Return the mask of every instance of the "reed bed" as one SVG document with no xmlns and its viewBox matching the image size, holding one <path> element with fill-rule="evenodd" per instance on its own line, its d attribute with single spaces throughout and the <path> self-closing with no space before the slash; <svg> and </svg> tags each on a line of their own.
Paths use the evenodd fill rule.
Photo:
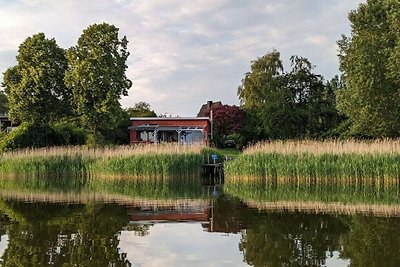
<svg viewBox="0 0 400 267">
<path fill-rule="evenodd" d="M 275 153 L 284 154 L 312 154 L 316 155 L 327 154 L 400 154 L 400 140 L 386 139 L 381 140 L 364 141 L 356 140 L 329 140 L 325 141 L 307 140 L 301 140 L 297 141 L 293 140 L 283 141 L 261 142 L 249 147 L 245 149 L 243 154 Z"/>
<path fill-rule="evenodd" d="M 226 180 L 235 179 L 234 177 L 243 177 L 247 176 L 264 177 L 288 177 L 297 178 L 301 177 L 305 178 L 310 177 L 325 177 L 363 181 L 365 177 L 384 179 L 400 179 L 400 141 L 396 140 L 382 140 L 380 141 L 327 141 L 323 142 L 315 141 L 282 141 L 263 143 L 257 144 L 245 150 L 244 153 L 234 160 L 226 164 L 225 169 Z"/>
<path fill-rule="evenodd" d="M 203 147 L 198 145 L 186 146 L 182 146 L 174 144 L 159 145 L 124 146 L 105 148 L 64 147 L 37 149 L 27 149 L 4 153 L 0 154 L 0 174 L 8 174 L 59 177 L 59 176 L 72 175 L 79 177 L 94 177 L 97 175 L 106 174 L 128 175 L 136 177 L 141 176 L 163 176 L 177 174 L 186 174 L 200 171 L 202 159 L 202 153 Z"/>
<path fill-rule="evenodd" d="M 260 210 L 274 212 L 303 212 L 313 214 L 340 214 L 353 215 L 357 214 L 366 215 L 372 215 L 376 217 L 400 217 L 400 206 L 386 205 L 357 204 L 330 203 L 312 202 L 290 202 L 286 201 L 270 202 L 265 202 L 249 201 L 245 202 L 248 207 L 253 208 Z"/>
<path fill-rule="evenodd" d="M 203 187 L 198 176 L 188 176 L 186 177 L 165 177 L 161 179 L 158 177 L 148 177 L 145 179 L 99 179 L 95 181 L 91 181 L 88 185 L 87 190 L 94 192 L 128 196 L 134 198 L 156 199 L 160 200 L 165 199 L 202 199 L 209 198 L 211 194 L 208 188 Z"/>
<path fill-rule="evenodd" d="M 31 203 L 58 203 L 75 204 L 94 203 L 92 202 L 127 204 L 132 207 L 138 207 L 156 210 L 162 208 L 170 208 L 176 210 L 183 210 L 208 207 L 210 200 L 205 198 L 199 199 L 153 199 L 134 197 L 125 196 L 117 194 L 105 194 L 97 192 L 40 192 L 14 191 L 0 190 L 0 197 L 9 200 L 13 200 Z"/>
</svg>

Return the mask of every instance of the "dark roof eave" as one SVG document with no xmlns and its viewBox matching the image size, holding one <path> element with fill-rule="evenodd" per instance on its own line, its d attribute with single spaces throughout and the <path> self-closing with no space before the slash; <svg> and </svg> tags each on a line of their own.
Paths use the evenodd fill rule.
<svg viewBox="0 0 400 267">
<path fill-rule="evenodd" d="M 179 121 L 198 120 L 209 120 L 210 122 L 210 118 L 208 117 L 170 117 L 166 118 L 152 117 L 132 117 L 131 116 L 130 121 L 158 121 L 162 120 L 169 121 L 167 120 Z"/>
</svg>

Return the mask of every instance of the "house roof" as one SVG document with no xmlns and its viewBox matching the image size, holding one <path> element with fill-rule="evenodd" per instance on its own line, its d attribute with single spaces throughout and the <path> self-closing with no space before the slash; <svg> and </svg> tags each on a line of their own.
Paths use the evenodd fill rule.
<svg viewBox="0 0 400 267">
<path fill-rule="evenodd" d="M 210 109 L 213 109 L 219 107 L 223 105 L 221 101 L 214 102 L 210 101 L 209 101 L 205 104 L 203 104 L 199 111 L 197 115 L 199 117 L 205 117 L 207 113 Z"/>
</svg>

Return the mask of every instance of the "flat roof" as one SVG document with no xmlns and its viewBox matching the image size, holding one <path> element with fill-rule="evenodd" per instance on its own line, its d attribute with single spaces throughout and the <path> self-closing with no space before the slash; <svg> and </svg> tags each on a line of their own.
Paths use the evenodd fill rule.
<svg viewBox="0 0 400 267">
<path fill-rule="evenodd" d="M 163 131 L 174 131 L 178 130 L 185 131 L 202 131 L 205 129 L 198 126 L 168 126 L 150 125 L 140 125 L 138 126 L 132 127 L 132 126 L 127 128 L 130 130 L 152 131 L 156 130 Z"/>
<path fill-rule="evenodd" d="M 137 121 L 141 121 L 158 120 L 172 120 L 176 121 L 187 120 L 210 120 L 210 118 L 208 117 L 131 117 L 130 120 L 133 121 L 133 120 Z"/>
</svg>

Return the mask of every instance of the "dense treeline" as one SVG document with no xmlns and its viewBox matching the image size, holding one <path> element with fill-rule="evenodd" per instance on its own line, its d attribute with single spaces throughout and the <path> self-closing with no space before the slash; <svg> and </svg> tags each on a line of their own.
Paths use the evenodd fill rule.
<svg viewBox="0 0 400 267">
<path fill-rule="evenodd" d="M 341 75 L 327 81 L 321 76 L 313 72 L 314 67 L 308 59 L 297 56 L 291 56 L 291 69 L 285 72 L 279 51 L 274 50 L 252 61 L 250 70 L 243 78 L 237 92 L 246 116 L 240 133 L 242 144 L 267 139 L 300 139 L 309 138 L 314 139 L 337 138 L 394 138 L 400 136 L 400 107 L 399 103 L 400 77 L 399 71 L 400 65 L 400 3 L 396 1 L 386 1 L 369 0 L 359 5 L 358 9 L 350 12 L 349 17 L 352 31 L 350 37 L 343 36 L 338 42 Z"/>
<path fill-rule="evenodd" d="M 19 47 L 17 58 L 17 65 L 7 69 L 4 75 L 2 85 L 7 96 L 7 105 L 1 104 L 1 112 L 8 111 L 8 115 L 13 122 L 21 125 L 18 129 L 2 139 L 0 143 L 0 150 L 4 150 L 32 146 L 36 147 L 54 145 L 63 145 L 115 143 L 127 143 L 128 139 L 129 113 L 121 108 L 119 101 L 120 97 L 127 94 L 127 90 L 131 87 L 131 81 L 127 79 L 125 72 L 127 67 L 126 62 L 129 55 L 126 36 L 119 40 L 118 33 L 119 29 L 106 23 L 92 25 L 85 29 L 79 38 L 77 45 L 66 50 L 58 46 L 55 39 L 47 39 L 44 33 L 39 33 L 27 38 Z M 0 97 L 4 98 L 3 92 Z"/>
<path fill-rule="evenodd" d="M 314 66 L 306 57 L 292 56 L 289 70 L 284 69 L 280 53 L 276 49 L 252 61 L 250 71 L 244 75 L 237 92 L 241 105 L 216 107 L 214 111 L 214 144 L 222 147 L 228 139 L 242 145 L 261 140 L 282 139 L 369 138 L 400 137 L 400 111 L 399 98 L 400 78 L 398 70 L 400 66 L 400 3 L 396 1 L 385 1 L 369 0 L 348 14 L 352 31 L 350 37 L 343 36 L 338 42 L 341 75 L 328 80 L 314 72 Z M 16 66 L 9 68 L 4 74 L 3 86 L 6 93 L 0 92 L 0 113 L 7 111 L 12 120 L 23 124 L 19 139 L 24 140 L 33 129 L 41 129 L 40 138 L 49 144 L 113 143 L 120 144 L 128 142 L 129 116 L 157 116 L 147 103 L 139 102 L 132 108 L 123 110 L 118 101 L 121 96 L 126 94 L 131 85 L 125 74 L 128 55 L 126 37 L 118 39 L 118 30 L 115 26 L 104 23 L 89 26 L 80 37 L 76 46 L 66 50 L 59 47 L 54 39 L 47 39 L 42 32 L 27 38 L 19 47 Z M 14 148 L 29 145 L 16 143 L 15 134 L 5 137 L 0 144 L 0 149 Z M 43 141 L 36 140 L 31 146 L 43 145 Z"/>
<path fill-rule="evenodd" d="M 238 95 L 243 108 L 251 119 L 247 120 L 246 137 L 253 133 L 257 139 L 283 139 L 316 138 L 328 136 L 333 128 L 340 122 L 341 118 L 335 107 L 335 91 L 337 90 L 335 82 L 325 83 L 322 76 L 314 74 L 312 65 L 306 58 L 291 56 L 291 70 L 285 73 L 279 52 L 275 50 L 252 62 L 251 71 L 247 73 L 238 89 Z M 246 138 L 251 140 L 251 136 Z"/>
</svg>

